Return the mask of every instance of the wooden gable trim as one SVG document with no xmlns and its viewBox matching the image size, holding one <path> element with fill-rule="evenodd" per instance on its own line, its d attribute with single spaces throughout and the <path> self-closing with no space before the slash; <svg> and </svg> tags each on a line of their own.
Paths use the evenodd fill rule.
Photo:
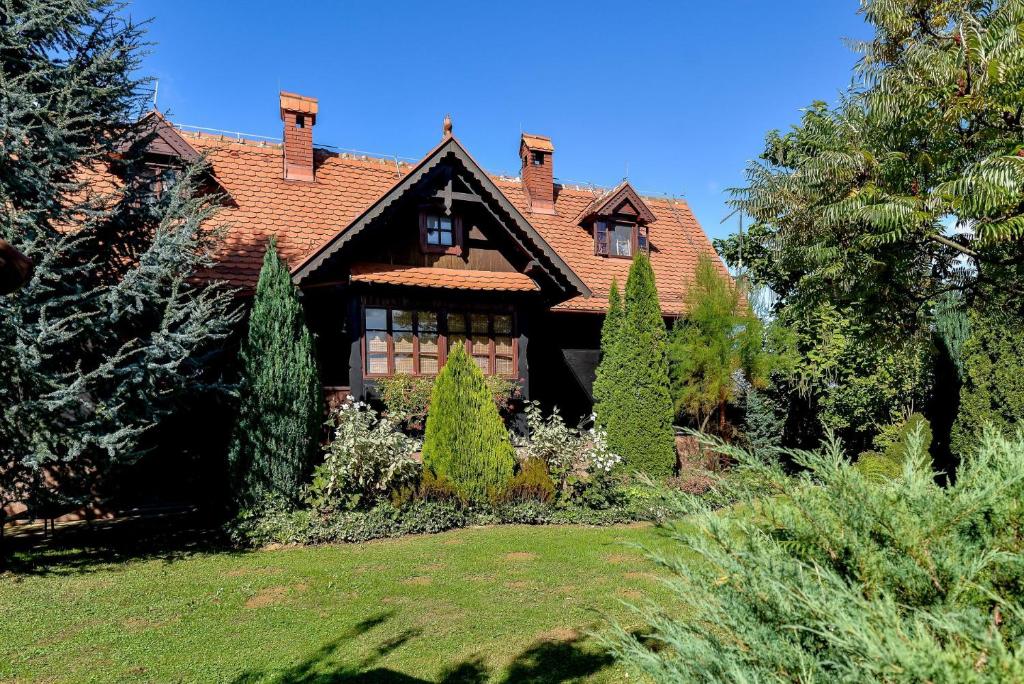
<svg viewBox="0 0 1024 684">
<path fill-rule="evenodd" d="M 461 163 L 486 194 L 483 204 L 498 220 L 499 224 L 508 226 L 508 221 L 500 219 L 486 199 L 496 204 L 522 234 L 524 240 L 516 239 L 536 259 L 541 256 L 547 263 L 545 269 L 564 290 L 572 290 L 584 296 L 591 296 L 591 291 L 580 278 L 515 207 L 452 135 L 447 137 L 388 191 L 347 226 L 292 270 L 293 281 L 298 285 L 314 273 L 347 243 L 363 231 L 399 199 L 419 183 L 449 155 Z"/>
<path fill-rule="evenodd" d="M 139 120 L 137 136 L 132 140 L 122 145 L 121 151 L 125 152 L 140 144 L 145 144 L 144 151 L 164 156 L 176 157 L 186 164 L 197 163 L 202 157 L 198 151 L 194 148 L 182 137 L 168 120 L 158 110 L 152 110 Z M 160 145 L 164 149 L 157 149 Z"/>
<path fill-rule="evenodd" d="M 643 224 L 655 222 L 657 218 L 640 196 L 628 181 L 623 181 L 621 184 L 607 193 L 596 198 L 577 218 L 577 223 L 582 224 L 592 220 L 598 216 L 610 217 L 616 214 L 627 214 L 638 223 Z M 627 205 L 633 208 L 633 212 L 621 210 Z"/>
</svg>

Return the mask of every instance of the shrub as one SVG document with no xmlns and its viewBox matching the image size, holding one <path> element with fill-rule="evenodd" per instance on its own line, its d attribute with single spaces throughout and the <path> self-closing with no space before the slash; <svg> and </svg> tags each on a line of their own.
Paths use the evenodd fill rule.
<svg viewBox="0 0 1024 684">
<path fill-rule="evenodd" d="M 650 626 L 642 641 L 621 627 L 605 640 L 618 657 L 659 681 L 772 681 L 999 682 L 1024 680 L 1024 611 L 1019 599 L 1024 576 L 1020 530 L 1024 524 L 1024 439 L 1007 440 L 990 431 L 974 456 L 963 461 L 954 485 L 938 487 L 918 430 L 910 441 L 906 475 L 879 487 L 849 465 L 837 441 L 816 452 L 788 451 L 785 455 L 803 470 L 798 477 L 787 476 L 778 464 L 767 464 L 753 454 L 728 447 L 740 470 L 761 484 L 752 490 L 736 489 L 741 504 L 723 515 L 692 496 L 685 502 L 694 515 L 672 529 L 678 550 L 655 557 L 668 569 L 675 599 L 668 613 L 653 606 L 638 611 Z"/>
<path fill-rule="evenodd" d="M 417 432 L 423 429 L 429 409 L 431 395 L 434 381 L 427 377 L 417 377 L 403 373 L 375 380 L 386 414 L 409 430 Z M 515 413 L 521 396 L 521 389 L 518 381 L 500 376 L 485 376 L 485 381 L 495 404 L 505 421 Z"/>
<path fill-rule="evenodd" d="M 349 403 L 339 407 L 329 422 L 333 429 L 330 441 L 324 451 L 324 461 L 316 469 L 306 495 L 306 501 L 316 508 L 340 507 L 344 508 L 369 507 L 388 496 L 391 491 L 414 483 L 420 467 L 410 456 L 418 447 L 417 442 L 401 433 L 396 422 L 388 418 L 378 419 L 374 412 L 363 403 Z"/>
<path fill-rule="evenodd" d="M 287 266 L 277 254 L 275 241 L 271 239 L 266 251 L 255 294 L 246 338 L 241 349 L 242 376 L 239 413 L 229 452 L 229 461 L 238 500 L 243 505 L 257 505 L 273 496 L 295 504 L 301 496 L 317 445 L 323 407 L 320 382 L 313 355 L 312 339 Z"/>
<path fill-rule="evenodd" d="M 671 475 L 675 465 L 674 436 L 672 425 L 674 412 L 669 386 L 667 347 L 667 333 L 649 260 L 644 254 L 637 254 L 633 261 L 626 286 L 625 304 L 618 330 L 602 330 L 602 358 L 598 374 L 600 382 L 595 407 L 599 426 L 607 430 L 609 444 L 613 452 L 621 456 L 628 468 L 654 476 Z"/>
<path fill-rule="evenodd" d="M 904 465 L 910 455 L 912 441 L 918 440 L 923 451 L 927 453 L 930 448 L 932 440 L 932 433 L 929 421 L 921 414 L 913 413 L 907 419 L 885 427 L 874 439 L 875 450 L 863 452 L 858 458 L 855 468 L 868 478 L 876 480 L 894 479 L 902 474 Z"/>
<path fill-rule="evenodd" d="M 519 443 L 526 459 L 535 459 L 544 462 L 551 477 L 555 480 L 557 493 L 565 500 L 578 500 L 583 498 L 586 492 L 607 482 L 612 471 L 620 464 L 622 459 L 608 448 L 606 433 L 602 428 L 593 425 L 593 416 L 576 428 L 566 426 L 556 406 L 548 417 L 544 417 L 538 402 L 527 402 L 524 412 L 529 436 Z"/>
<path fill-rule="evenodd" d="M 555 498 L 555 485 L 548 472 L 547 466 L 543 460 L 536 458 L 530 458 L 521 464 L 519 471 L 512 480 L 496 493 L 493 501 L 497 504 L 502 504 L 529 501 L 534 501 L 540 503 L 549 503 Z"/>
<path fill-rule="evenodd" d="M 436 378 L 431 398 L 431 409 L 428 415 L 423 450 L 423 466 L 437 476 L 449 479 L 465 499 L 472 501 L 484 501 L 490 491 L 503 485 L 511 476 L 514 463 L 514 451 L 507 431 L 495 405 L 483 375 L 461 345 L 456 345 L 452 350 L 444 367 Z"/>
<path fill-rule="evenodd" d="M 1009 435 L 1024 423 L 1024 317 L 1019 310 L 1020 301 L 1003 301 L 1004 295 L 987 299 L 984 311 L 975 310 L 970 313 L 971 336 L 962 344 L 961 351 L 964 377 L 960 395 L 960 409 L 952 430 L 951 450 L 962 457 L 968 455 L 978 444 L 985 425 L 991 425 Z"/>
<path fill-rule="evenodd" d="M 456 505 L 463 506 L 465 502 L 460 493 L 453 483 L 446 478 L 437 476 L 428 469 L 423 469 L 419 483 L 414 485 L 403 487 L 393 492 L 391 500 L 395 506 L 402 507 L 413 501 L 428 501 L 452 503 Z"/>
</svg>

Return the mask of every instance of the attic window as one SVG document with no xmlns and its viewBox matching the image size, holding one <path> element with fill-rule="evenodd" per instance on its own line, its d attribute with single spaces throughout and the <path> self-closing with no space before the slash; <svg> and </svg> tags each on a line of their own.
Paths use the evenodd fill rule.
<svg viewBox="0 0 1024 684">
<path fill-rule="evenodd" d="M 460 255 L 462 253 L 461 246 L 462 229 L 460 216 L 454 215 L 447 215 L 441 211 L 431 208 L 421 209 L 420 218 L 420 230 L 421 246 L 424 252 Z"/>
<path fill-rule="evenodd" d="M 621 258 L 631 258 L 636 253 L 640 252 L 650 254 L 648 227 L 624 221 L 599 220 L 594 223 L 595 251 L 596 255 Z"/>
</svg>

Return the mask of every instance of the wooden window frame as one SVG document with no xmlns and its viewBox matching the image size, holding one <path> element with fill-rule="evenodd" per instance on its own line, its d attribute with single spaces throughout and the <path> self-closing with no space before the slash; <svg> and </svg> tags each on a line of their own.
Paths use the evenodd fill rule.
<svg viewBox="0 0 1024 684">
<path fill-rule="evenodd" d="M 650 254 L 650 246 L 649 229 L 647 225 L 628 220 L 612 218 L 598 218 L 594 223 L 594 254 L 608 258 L 631 259 L 638 253 Z M 631 227 L 630 255 L 613 254 L 611 250 L 611 232 L 616 227 Z"/>
<path fill-rule="evenodd" d="M 519 356 L 519 340 L 517 332 L 517 318 L 514 311 L 504 310 L 465 308 L 438 308 L 413 305 L 364 304 L 361 314 L 362 318 L 361 352 L 363 377 L 368 379 L 391 377 L 397 374 L 395 370 L 395 358 L 393 310 L 410 311 L 413 315 L 413 372 L 407 374 L 416 377 L 436 377 L 436 373 L 421 373 L 419 314 L 424 310 L 433 313 L 437 316 L 438 373 L 447 361 L 449 331 L 448 326 L 449 316 L 463 316 L 466 324 L 464 348 L 471 358 L 473 335 L 470 318 L 472 314 L 485 315 L 488 319 L 488 370 L 483 373 L 488 376 L 495 375 L 509 379 L 518 378 Z M 366 317 L 366 309 L 383 309 L 386 313 L 387 373 L 373 373 L 369 369 Z M 501 358 L 511 358 L 512 373 L 497 373 L 497 359 L 495 323 L 495 316 L 510 316 L 510 322 L 511 357 L 502 354 Z"/>
<path fill-rule="evenodd" d="M 420 244 L 422 252 L 430 254 L 443 254 L 461 256 L 463 252 L 463 229 L 461 217 L 457 214 L 448 215 L 440 208 L 433 206 L 429 206 L 420 208 L 419 219 Z M 452 245 L 429 244 L 427 240 L 427 220 L 429 216 L 447 217 L 451 219 L 452 225 Z"/>
</svg>

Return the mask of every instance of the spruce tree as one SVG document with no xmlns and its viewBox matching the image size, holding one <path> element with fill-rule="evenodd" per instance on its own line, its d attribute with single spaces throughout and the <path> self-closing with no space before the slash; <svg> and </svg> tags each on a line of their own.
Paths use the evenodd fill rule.
<svg viewBox="0 0 1024 684">
<path fill-rule="evenodd" d="M 144 48 L 142 30 L 124 17 L 121 4 L 100 0 L 34 0 L 5 3 L 0 14 L 0 225 L 0 236 L 35 262 L 35 274 L 24 288 L 0 300 L 0 496 L 24 497 L 28 483 L 42 481 L 41 469 L 60 462 L 62 491 L 70 492 L 74 474 L 80 476 L 74 490 L 91 496 L 115 466 L 131 462 L 147 449 L 146 434 L 202 390 L 212 387 L 205 363 L 236 322 L 230 291 L 197 285 L 195 275 L 212 265 L 218 234 L 212 225 L 219 198 L 197 191 L 202 165 L 183 167 L 176 183 L 156 192 L 141 155 L 146 131 L 137 123 L 148 104 L 146 81 L 136 78 Z"/>
<path fill-rule="evenodd" d="M 614 349 L 618 341 L 624 315 L 623 305 L 616 278 L 613 278 L 609 294 L 608 309 L 601 329 L 601 360 L 597 368 L 593 389 L 594 410 L 599 423 L 604 426 L 603 418 L 609 412 L 616 395 L 615 389 L 621 382 L 617 372 L 619 368 Z"/>
<path fill-rule="evenodd" d="M 272 237 L 267 247 L 255 294 L 246 338 L 241 351 L 242 377 L 239 412 L 229 453 L 229 462 L 236 488 L 238 504 L 257 507 L 275 497 L 293 505 L 298 502 L 317 448 L 319 427 L 323 420 L 322 391 L 314 358 L 312 337 L 306 325 L 303 310 L 287 266 L 277 253 L 276 242 Z"/>
<path fill-rule="evenodd" d="M 512 475 L 514 463 L 514 451 L 508 434 L 483 375 L 461 345 L 457 345 L 450 351 L 446 364 L 437 377 L 432 392 L 422 452 L 424 468 L 437 477 L 450 480 L 466 500 L 481 501 L 507 484 Z"/>
<path fill-rule="evenodd" d="M 630 269 L 626 287 L 624 311 L 618 333 L 612 336 L 610 348 L 604 350 L 602 364 L 613 370 L 608 375 L 616 380 L 608 387 L 608 396 L 597 405 L 598 422 L 607 429 L 610 449 L 622 457 L 628 468 L 655 476 L 667 476 L 673 472 L 676 463 L 673 424 L 674 411 L 670 392 L 667 347 L 667 332 L 660 308 L 653 270 L 647 257 L 641 253 L 635 257 Z"/>
</svg>

